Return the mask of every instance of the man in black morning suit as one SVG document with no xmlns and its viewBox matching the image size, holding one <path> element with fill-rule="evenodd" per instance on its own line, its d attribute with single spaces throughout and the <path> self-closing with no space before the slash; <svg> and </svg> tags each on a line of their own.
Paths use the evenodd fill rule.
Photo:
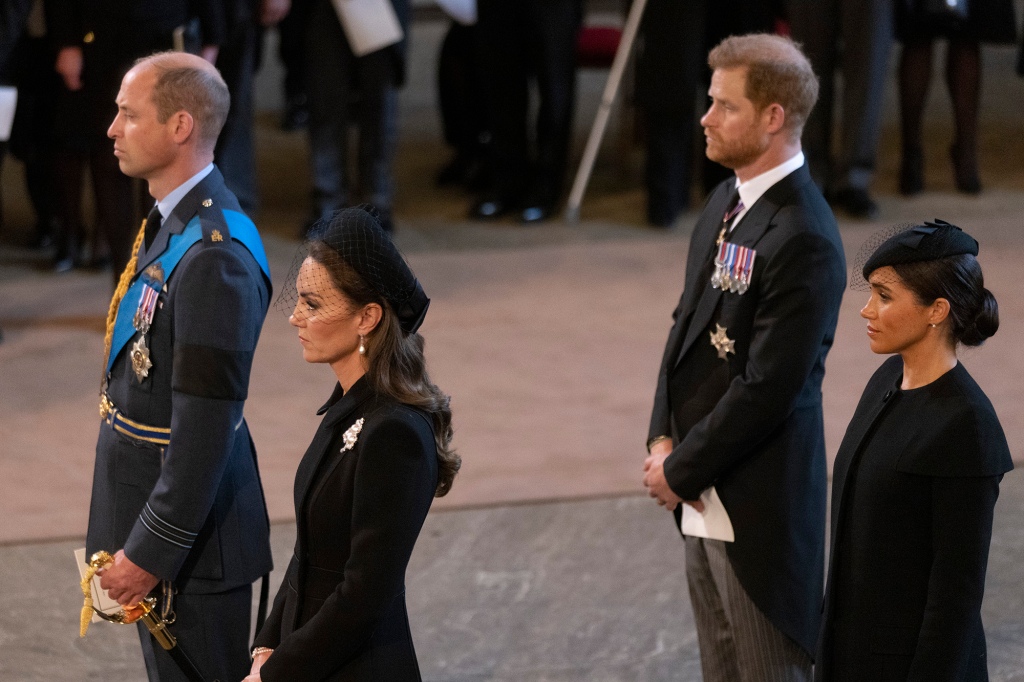
<svg viewBox="0 0 1024 682">
<path fill-rule="evenodd" d="M 700 512 L 714 488 L 732 522 L 734 542 L 686 536 L 687 573 L 706 682 L 810 680 L 822 596 L 826 481 L 821 394 L 825 356 L 831 346 L 845 282 L 845 262 L 835 219 L 811 178 L 801 152 L 800 133 L 817 95 L 817 81 L 806 58 L 790 40 L 773 35 L 729 37 L 711 52 L 711 104 L 701 123 L 705 130 L 708 157 L 737 172 L 711 193 L 693 233 L 687 263 L 685 288 L 676 311 L 659 374 L 650 429 L 644 482 L 652 496 L 680 517 L 684 500 Z"/>
<path fill-rule="evenodd" d="M 207 680 L 239 680 L 247 674 L 252 582 L 271 570 L 268 521 L 254 449 L 243 414 L 252 358 L 272 292 L 266 257 L 255 226 L 242 212 L 213 163 L 213 149 L 230 105 L 228 91 L 217 70 L 196 55 L 163 52 L 137 64 L 125 76 L 117 99 L 118 113 L 109 129 L 120 168 L 128 175 L 145 179 L 157 203 L 136 240 L 133 255 L 111 304 L 117 318 L 108 320 L 108 345 L 87 541 L 88 555 L 102 549 L 114 553 L 114 563 L 101 571 L 101 586 L 122 605 L 134 604 L 154 592 L 160 612 L 176 614 L 170 630 Z M 167 653 L 140 626 L 140 636 L 150 680 L 186 680 Z"/>
</svg>

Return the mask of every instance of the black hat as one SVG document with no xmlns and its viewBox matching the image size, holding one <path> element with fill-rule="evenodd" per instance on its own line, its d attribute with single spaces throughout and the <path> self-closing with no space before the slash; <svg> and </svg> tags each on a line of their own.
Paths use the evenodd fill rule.
<svg viewBox="0 0 1024 682">
<path fill-rule="evenodd" d="M 431 302 L 390 237 L 381 226 L 377 213 L 372 207 L 363 205 L 338 211 L 312 228 L 307 237 L 307 242 L 322 242 L 336 252 L 344 262 L 354 269 L 376 293 L 388 302 L 395 313 L 404 332 L 413 333 L 419 328 Z"/>
<path fill-rule="evenodd" d="M 966 254 L 977 256 L 979 252 L 978 242 L 959 227 L 942 220 L 936 219 L 900 231 L 883 242 L 874 250 L 864 263 L 862 273 L 866 281 L 872 272 L 882 267 L 917 262 L 935 260 L 951 256 Z"/>
</svg>

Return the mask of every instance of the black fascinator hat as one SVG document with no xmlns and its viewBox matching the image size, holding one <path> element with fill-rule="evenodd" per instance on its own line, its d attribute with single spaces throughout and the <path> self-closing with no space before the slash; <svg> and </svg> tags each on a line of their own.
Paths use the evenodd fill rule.
<svg viewBox="0 0 1024 682">
<path fill-rule="evenodd" d="M 377 212 L 370 206 L 363 205 L 340 210 L 315 224 L 308 233 L 306 241 L 297 255 L 291 274 L 277 303 L 277 308 L 290 311 L 298 297 L 294 284 L 296 276 L 313 243 L 321 243 L 326 246 L 361 277 L 371 289 L 388 302 L 396 315 L 402 330 L 407 333 L 415 333 L 424 319 L 430 300 L 390 237 L 382 227 Z"/>
<path fill-rule="evenodd" d="M 934 260 L 965 254 L 977 256 L 979 252 L 978 242 L 959 227 L 938 218 L 921 224 L 911 225 L 897 225 L 877 233 L 862 246 L 854 266 L 854 271 L 860 270 L 865 285 L 872 272 L 882 267 Z"/>
</svg>

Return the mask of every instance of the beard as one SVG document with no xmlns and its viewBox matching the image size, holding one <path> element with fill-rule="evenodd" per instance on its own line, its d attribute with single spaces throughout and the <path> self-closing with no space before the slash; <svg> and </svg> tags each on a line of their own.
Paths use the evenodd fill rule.
<svg viewBox="0 0 1024 682">
<path fill-rule="evenodd" d="M 758 134 L 757 130 L 752 127 L 745 131 L 740 137 L 733 139 L 723 139 L 722 137 L 706 138 L 706 156 L 711 160 L 729 169 L 733 170 L 746 167 L 758 159 L 769 148 L 769 138 Z"/>
</svg>

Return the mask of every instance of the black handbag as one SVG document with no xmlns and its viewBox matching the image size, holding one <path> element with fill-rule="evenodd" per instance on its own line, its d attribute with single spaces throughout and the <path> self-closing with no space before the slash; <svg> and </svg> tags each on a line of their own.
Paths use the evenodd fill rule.
<svg viewBox="0 0 1024 682">
<path fill-rule="evenodd" d="M 967 20 L 969 12 L 968 0 L 906 0 L 911 16 L 929 20 Z"/>
</svg>

